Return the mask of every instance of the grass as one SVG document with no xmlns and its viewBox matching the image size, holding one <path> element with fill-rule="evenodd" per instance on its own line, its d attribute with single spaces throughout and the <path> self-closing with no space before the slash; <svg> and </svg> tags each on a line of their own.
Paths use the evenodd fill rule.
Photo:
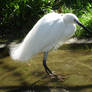
<svg viewBox="0 0 92 92">
<path fill-rule="evenodd" d="M 12 60 L 10 59 L 12 58 L 8 57 L 0 59 L 0 92 L 5 92 L 11 90 L 12 86 L 13 87 L 17 88 L 15 87 L 28 86 L 40 86 L 57 87 L 64 87 L 70 90 L 72 90 L 74 87 L 76 91 L 76 87 L 82 88 L 82 90 L 85 90 L 86 87 L 86 90 L 91 90 L 92 86 L 92 67 L 92 51 L 86 50 L 60 50 L 60 49 L 56 51 L 51 51 L 49 54 L 48 60 L 47 63 L 49 67 L 51 70 L 56 72 L 56 73 L 61 75 L 64 74 L 69 77 L 63 82 L 56 80 L 50 79 L 45 72 L 44 68 L 42 64 L 42 60 L 43 56 L 41 53 L 32 59 L 25 63 L 26 62 L 16 62 Z M 76 92 L 88 92 L 90 91 L 82 91 L 80 90 Z M 17 92 L 19 92 L 18 90 Z M 75 92 L 74 90 L 73 92 Z"/>
</svg>

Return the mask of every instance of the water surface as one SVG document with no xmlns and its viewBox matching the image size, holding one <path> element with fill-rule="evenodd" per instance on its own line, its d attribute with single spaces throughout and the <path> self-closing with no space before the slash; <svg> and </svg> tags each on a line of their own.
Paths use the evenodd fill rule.
<svg viewBox="0 0 92 92">
<path fill-rule="evenodd" d="M 47 74 L 46 74 L 42 64 L 43 54 L 40 54 L 35 57 L 31 60 L 25 63 L 26 62 L 16 62 L 12 60 L 11 59 L 9 56 L 4 58 L 1 58 L 0 61 L 0 92 L 92 92 L 92 51 L 90 50 L 60 50 L 60 49 L 56 51 L 51 51 L 49 54 L 49 56 L 47 62 L 48 65 L 51 70 L 56 72 L 57 75 L 66 75 L 67 77 L 64 82 L 58 81 L 59 80 L 54 80 L 48 77 Z"/>
</svg>

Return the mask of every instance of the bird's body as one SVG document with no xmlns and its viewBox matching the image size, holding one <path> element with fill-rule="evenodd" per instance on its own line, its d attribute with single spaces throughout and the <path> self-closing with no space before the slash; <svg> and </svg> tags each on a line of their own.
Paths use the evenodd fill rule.
<svg viewBox="0 0 92 92">
<path fill-rule="evenodd" d="M 26 61 L 34 56 L 38 53 L 43 52 L 44 52 L 43 62 L 43 66 L 44 66 L 46 72 L 52 77 L 58 78 L 59 77 L 54 74 L 53 73 L 48 67 L 46 63 L 48 54 L 48 50 L 49 51 L 53 48 L 61 46 L 61 45 L 73 35 L 76 30 L 76 24 L 77 24 L 82 27 L 89 32 L 90 32 L 85 26 L 81 24 L 77 17 L 73 14 L 72 13 L 60 14 L 56 13 L 52 12 L 54 13 L 50 13 L 42 17 L 35 25 L 32 29 L 27 35 L 24 39 L 19 45 L 12 48 L 10 48 L 10 54 L 12 58 L 12 59 L 20 61 Z M 56 44 L 60 43 L 59 46 Z"/>
<path fill-rule="evenodd" d="M 25 61 L 29 59 L 33 56 L 40 52 L 46 52 L 52 49 L 53 48 L 58 47 L 57 43 L 58 45 L 59 41 L 61 45 L 73 35 L 76 30 L 75 31 L 76 27 L 75 29 L 75 24 L 70 23 L 69 25 L 69 23 L 65 23 L 63 17 L 64 15 L 56 13 L 52 12 L 54 13 L 50 13 L 42 17 L 35 25 L 32 29 L 27 35 L 20 45 L 13 48 L 10 53 L 12 57 L 14 60 Z"/>
</svg>

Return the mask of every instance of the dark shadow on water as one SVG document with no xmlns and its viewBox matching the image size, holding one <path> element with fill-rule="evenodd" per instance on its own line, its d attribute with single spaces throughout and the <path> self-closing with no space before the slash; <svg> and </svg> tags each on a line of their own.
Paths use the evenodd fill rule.
<svg viewBox="0 0 92 92">
<path fill-rule="evenodd" d="M 69 92 L 72 92 L 70 91 L 75 92 L 76 91 L 77 92 L 81 92 L 79 91 L 87 89 L 90 88 L 88 89 L 92 88 L 92 85 L 76 86 L 61 86 L 55 87 L 51 86 L 47 87 L 49 86 L 36 86 L 32 87 L 31 85 L 26 85 L 24 86 L 0 86 L 0 90 L 7 90 L 7 92 L 51 92 L 51 89 L 58 89 L 56 90 L 61 89 L 61 90 L 64 89 L 69 90 Z M 57 92 L 59 92 L 58 90 Z M 55 92 L 56 92 L 56 91 L 55 90 Z M 61 91 L 60 90 L 60 92 L 61 92 Z M 63 92 L 63 91 L 62 90 L 62 92 Z M 64 92 L 65 92 L 65 91 L 64 90 Z M 67 92 L 67 91 L 66 90 L 66 92 Z"/>
<path fill-rule="evenodd" d="M 50 88 L 49 87 L 41 86 L 37 86 L 33 87 L 29 86 L 9 86 L 5 87 L 0 87 L 1 90 L 8 90 L 8 92 L 50 92 Z"/>
<path fill-rule="evenodd" d="M 92 43 L 83 43 L 79 44 L 81 43 L 77 44 L 79 43 L 76 43 L 72 44 L 65 45 L 67 44 L 65 44 L 58 49 L 67 50 L 73 50 L 71 51 L 80 50 L 91 50 L 92 48 Z"/>
<path fill-rule="evenodd" d="M 3 46 L 5 47 L 0 47 L 0 59 L 3 58 L 7 57 L 8 55 L 9 57 L 9 48 L 8 50 L 7 46 Z M 0 44 L 0 46 L 1 46 L 1 45 Z"/>
<path fill-rule="evenodd" d="M 10 72 L 12 72 L 11 75 L 12 76 L 20 78 L 17 80 L 20 81 L 21 85 L 29 85 L 28 81 L 27 83 L 26 80 L 22 77 L 23 75 L 21 72 L 15 71 L 18 67 L 16 66 L 12 66 L 2 61 L 0 61 L 0 68 L 1 66 L 3 70 L 7 71 L 7 73 Z"/>
</svg>

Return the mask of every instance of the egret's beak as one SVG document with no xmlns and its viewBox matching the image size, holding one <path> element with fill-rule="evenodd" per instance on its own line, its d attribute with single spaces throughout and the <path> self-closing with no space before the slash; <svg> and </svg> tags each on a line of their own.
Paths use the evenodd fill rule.
<svg viewBox="0 0 92 92">
<path fill-rule="evenodd" d="M 76 23 L 87 31 L 90 32 L 84 25 L 79 22 L 80 21 L 75 20 Z"/>
</svg>

